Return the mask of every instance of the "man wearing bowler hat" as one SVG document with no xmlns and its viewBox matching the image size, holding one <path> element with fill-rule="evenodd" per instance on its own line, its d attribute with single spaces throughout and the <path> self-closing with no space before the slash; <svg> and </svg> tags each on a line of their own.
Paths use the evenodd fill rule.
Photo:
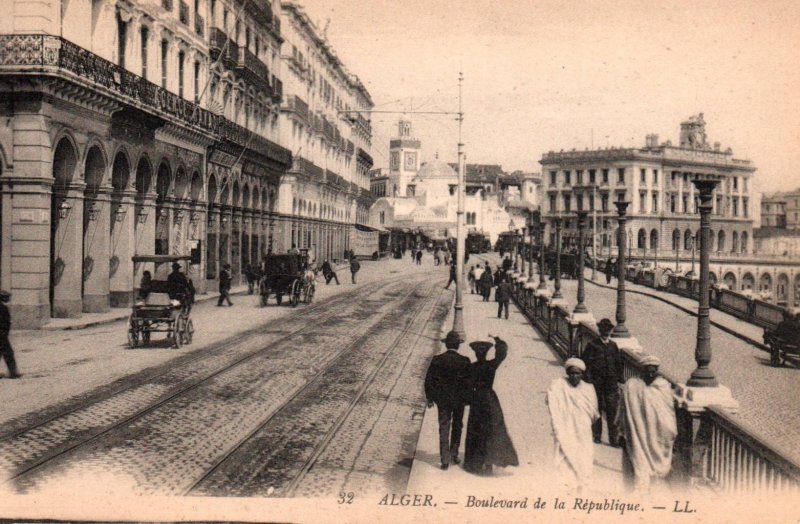
<svg viewBox="0 0 800 524">
<path fill-rule="evenodd" d="M 437 405 L 438 414 L 441 469 L 445 470 L 449 468 L 450 463 L 456 464 L 460 463 L 458 453 L 463 426 L 463 419 L 464 409 L 469 391 L 470 359 L 457 353 L 461 342 L 457 334 L 451 330 L 443 341 L 448 351 L 434 356 L 428 369 L 425 381 L 425 392 L 428 408 Z"/>
<path fill-rule="evenodd" d="M 608 430 L 609 444 L 614 447 L 619 447 L 618 434 L 618 426 L 616 422 L 616 417 L 619 400 L 619 384 L 623 383 L 623 362 L 621 353 L 615 342 L 609 338 L 614 326 L 610 319 L 604 318 L 598 323 L 599 337 L 588 344 L 581 357 L 586 366 L 585 380 L 594 386 L 598 401 L 598 406 L 600 413 L 605 415 Z M 592 425 L 593 438 L 595 443 L 600 443 L 602 434 L 602 421 L 599 417 Z"/>
<path fill-rule="evenodd" d="M 4 359 L 9 371 L 9 378 L 15 379 L 22 376 L 18 371 L 14 354 L 9 338 L 10 327 L 11 323 L 10 311 L 6 304 L 11 300 L 11 293 L 0 289 L 0 357 Z"/>
</svg>

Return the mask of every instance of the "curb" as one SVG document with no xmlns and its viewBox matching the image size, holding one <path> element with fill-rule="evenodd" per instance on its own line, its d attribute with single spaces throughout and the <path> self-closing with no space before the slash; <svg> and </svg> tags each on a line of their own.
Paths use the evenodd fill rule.
<svg viewBox="0 0 800 524">
<path fill-rule="evenodd" d="M 713 320 L 709 317 L 710 324 L 719 329 L 756 347 L 762 351 L 771 352 L 768 346 Z M 626 287 L 625 291 L 631 293 L 649 297 L 655 299 L 672 306 L 683 312 L 692 315 L 694 318 L 698 316 L 697 312 L 686 308 L 678 304 L 656 294 L 638 290 L 630 289 Z M 612 290 L 617 288 L 584 278 L 584 282 L 590 283 L 596 286 Z"/>
<path fill-rule="evenodd" d="M 102 325 L 109 324 L 123 320 L 130 316 L 130 308 L 120 308 L 120 313 L 112 317 L 95 320 L 90 320 L 72 325 L 60 327 L 58 326 L 50 326 L 46 324 L 38 329 L 38 331 L 64 331 L 79 330 Z M 206 294 L 195 300 L 195 304 L 209 301 L 219 298 L 219 292 L 212 292 Z M 243 295 L 247 293 L 247 285 L 240 290 L 231 293 L 231 296 Z"/>
</svg>

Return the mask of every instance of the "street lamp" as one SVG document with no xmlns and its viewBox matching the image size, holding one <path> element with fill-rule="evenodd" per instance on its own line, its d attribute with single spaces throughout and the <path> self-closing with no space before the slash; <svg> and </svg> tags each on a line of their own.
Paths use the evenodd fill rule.
<svg viewBox="0 0 800 524">
<path fill-rule="evenodd" d="M 142 224 L 146 223 L 148 214 L 148 210 L 145 208 L 141 208 L 137 215 L 138 221 L 141 225 Z"/>
<path fill-rule="evenodd" d="M 122 205 L 120 205 L 115 211 L 115 221 L 118 222 L 123 222 L 127 212 L 127 209 Z"/>
<path fill-rule="evenodd" d="M 90 221 L 95 221 L 97 220 L 99 216 L 100 208 L 96 202 L 92 202 L 88 210 L 88 217 Z"/>
<path fill-rule="evenodd" d="M 561 291 L 561 268 L 560 264 L 561 254 L 561 232 L 562 222 L 560 218 L 556 218 L 554 221 L 556 230 L 555 235 L 555 274 L 553 299 L 559 299 L 563 298 Z"/>
<path fill-rule="evenodd" d="M 530 211 L 528 219 L 528 230 L 530 241 L 530 249 L 528 254 L 529 260 L 529 273 L 527 283 L 531 283 L 531 284 L 535 282 L 533 274 L 534 254 L 533 246 L 534 244 L 534 236 L 536 231 L 537 225 L 534 219 L 537 215 L 538 211 Z"/>
<path fill-rule="evenodd" d="M 545 276 L 545 247 L 544 243 L 545 231 L 545 222 L 541 220 L 541 214 L 537 212 L 536 221 L 538 226 L 540 254 L 539 277 L 540 278 L 538 290 L 545 291 L 547 290 L 547 286 Z"/>
<path fill-rule="evenodd" d="M 618 227 L 618 247 L 617 274 L 618 282 L 617 289 L 616 320 L 617 324 L 612 332 L 612 336 L 616 338 L 630 338 L 630 333 L 625 325 L 626 315 L 625 292 L 625 284 L 626 270 L 625 266 L 626 222 L 626 212 L 630 202 L 621 200 L 614 203 L 617 209 L 619 226 Z"/>
<path fill-rule="evenodd" d="M 58 207 L 58 212 L 60 220 L 66 220 L 70 213 L 72 206 L 66 201 L 62 201 Z"/>
<path fill-rule="evenodd" d="M 578 231 L 579 235 L 578 240 L 579 247 L 578 254 L 578 276 L 577 303 L 573 311 L 575 313 L 587 313 L 588 309 L 585 304 L 584 269 L 585 245 L 585 232 L 588 213 L 585 211 L 577 211 L 578 223 Z"/>
</svg>

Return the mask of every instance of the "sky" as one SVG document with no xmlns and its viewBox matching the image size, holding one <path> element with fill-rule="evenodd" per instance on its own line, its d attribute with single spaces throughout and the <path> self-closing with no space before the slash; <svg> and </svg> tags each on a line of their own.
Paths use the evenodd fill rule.
<svg viewBox="0 0 800 524">
<path fill-rule="evenodd" d="M 709 143 L 720 142 L 723 150 L 731 146 L 735 157 L 751 159 L 757 167 L 755 190 L 768 192 L 800 188 L 800 76 L 796 49 L 800 49 L 800 2 L 771 0 L 620 1 L 524 0 L 298 0 L 319 27 L 328 27 L 326 36 L 347 68 L 362 80 L 380 111 L 458 111 L 459 71 L 463 71 L 463 141 L 468 163 L 500 163 L 505 170 L 539 171 L 538 160 L 549 150 L 644 146 L 645 134 L 658 133 L 660 141 L 678 142 L 681 121 L 703 111 Z M 459 129 L 454 115 L 411 115 L 415 135 L 423 141 L 423 161 L 435 157 L 455 162 Z M 372 153 L 378 167 L 388 167 L 388 139 L 396 134 L 397 113 L 372 115 L 374 133 Z"/>
</svg>

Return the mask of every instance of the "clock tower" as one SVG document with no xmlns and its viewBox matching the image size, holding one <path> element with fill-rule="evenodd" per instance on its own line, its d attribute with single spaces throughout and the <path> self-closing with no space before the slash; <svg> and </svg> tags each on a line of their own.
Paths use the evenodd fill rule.
<svg viewBox="0 0 800 524">
<path fill-rule="evenodd" d="M 418 171 L 420 160 L 419 156 L 420 146 L 420 141 L 412 136 L 412 125 L 410 121 L 401 118 L 398 123 L 398 135 L 390 140 L 390 162 L 389 181 L 387 189 L 387 196 L 406 196 L 408 184 Z"/>
</svg>

